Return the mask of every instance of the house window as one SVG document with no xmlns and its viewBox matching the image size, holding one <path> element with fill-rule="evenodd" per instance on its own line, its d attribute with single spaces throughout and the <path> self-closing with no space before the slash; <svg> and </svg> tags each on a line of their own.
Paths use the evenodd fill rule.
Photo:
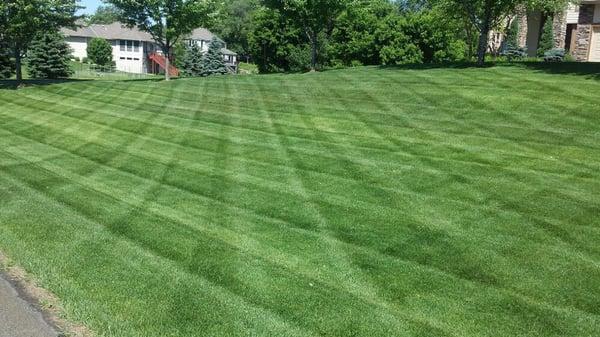
<svg viewBox="0 0 600 337">
<path fill-rule="evenodd" d="M 133 41 L 129 40 L 127 42 L 127 52 L 132 52 L 133 48 Z"/>
<path fill-rule="evenodd" d="M 125 51 L 126 45 L 126 41 L 124 40 L 120 40 L 120 51 Z"/>
<path fill-rule="evenodd" d="M 123 57 L 120 57 L 120 60 L 125 60 L 127 58 Z"/>
<path fill-rule="evenodd" d="M 133 58 L 133 60 L 138 61 L 139 61 L 139 58 Z"/>
<path fill-rule="evenodd" d="M 132 58 L 131 57 L 127 57 L 127 60 L 132 60 Z"/>
<path fill-rule="evenodd" d="M 134 52 L 139 52 L 139 49 L 140 45 L 139 41 L 134 41 Z"/>
</svg>

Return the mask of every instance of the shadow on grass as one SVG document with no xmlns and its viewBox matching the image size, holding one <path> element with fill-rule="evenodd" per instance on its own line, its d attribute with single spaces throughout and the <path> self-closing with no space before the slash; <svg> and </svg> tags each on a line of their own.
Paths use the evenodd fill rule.
<svg viewBox="0 0 600 337">
<path fill-rule="evenodd" d="M 506 67 L 518 67 L 522 68 L 550 74 L 561 74 L 578 75 L 597 80 L 600 80 L 600 63 L 582 62 L 487 62 L 484 66 L 480 67 L 475 63 L 471 62 L 455 62 L 451 63 L 417 64 L 379 66 L 378 69 L 391 70 L 418 70 L 441 69 L 456 69 L 479 68 Z"/>
<path fill-rule="evenodd" d="M 15 90 L 22 87 L 37 86 L 41 86 L 57 84 L 75 82 L 91 81 L 84 79 L 35 79 L 37 80 L 30 79 L 24 80 L 19 84 L 16 80 L 0 80 L 0 90 L 4 89 L 7 90 Z"/>
<path fill-rule="evenodd" d="M 523 62 L 515 64 L 528 69 L 539 71 L 552 74 L 563 74 L 578 75 L 597 80 L 600 80 L 600 63 L 584 62 L 564 62 L 560 63 L 544 62 Z"/>
</svg>

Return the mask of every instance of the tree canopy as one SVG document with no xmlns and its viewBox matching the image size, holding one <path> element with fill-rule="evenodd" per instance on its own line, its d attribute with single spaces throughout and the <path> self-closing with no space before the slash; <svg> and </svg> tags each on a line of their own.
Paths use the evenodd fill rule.
<svg viewBox="0 0 600 337">
<path fill-rule="evenodd" d="M 281 14 L 293 21 L 302 29 L 309 41 L 311 48 L 311 70 L 315 70 L 317 65 L 319 45 L 319 35 L 322 33 L 330 33 L 333 28 L 334 22 L 337 16 L 342 10 L 347 2 L 343 0 L 262 0 L 267 7 L 278 10 Z"/>
<path fill-rule="evenodd" d="M 87 24 L 109 24 L 120 21 L 121 13 L 119 9 L 111 5 L 107 6 L 100 6 L 96 9 L 95 13 L 87 18 Z"/>
<path fill-rule="evenodd" d="M 75 13 L 79 7 L 76 0 L 3 0 L 0 4 L 0 35 L 4 41 L 8 44 L 12 51 L 15 62 L 15 70 L 18 82 L 22 81 L 21 60 L 35 36 L 42 32 L 52 31 L 65 26 L 74 26 L 76 19 Z"/>
</svg>

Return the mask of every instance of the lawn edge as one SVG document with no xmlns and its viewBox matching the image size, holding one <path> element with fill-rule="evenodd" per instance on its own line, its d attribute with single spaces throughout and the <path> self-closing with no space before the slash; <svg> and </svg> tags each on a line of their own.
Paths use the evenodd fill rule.
<svg viewBox="0 0 600 337">
<path fill-rule="evenodd" d="M 7 255 L 0 251 L 0 274 L 4 275 L 6 280 L 12 285 L 22 299 L 40 312 L 44 320 L 53 328 L 58 332 L 59 336 L 70 337 L 93 337 L 96 335 L 88 328 L 82 324 L 70 321 L 66 319 L 65 312 L 58 297 L 46 289 L 39 287 L 32 277 L 21 267 L 15 264 Z"/>
</svg>

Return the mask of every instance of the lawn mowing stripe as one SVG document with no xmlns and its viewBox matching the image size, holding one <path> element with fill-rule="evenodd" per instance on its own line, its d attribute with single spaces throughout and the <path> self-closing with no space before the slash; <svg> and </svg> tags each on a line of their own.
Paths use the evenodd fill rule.
<svg viewBox="0 0 600 337">
<path fill-rule="evenodd" d="M 315 297 L 295 295 L 299 286 L 312 278 L 292 280 L 305 272 L 336 286 L 349 289 L 379 302 L 383 301 L 414 317 L 440 322 L 444 329 L 463 335 L 485 335 L 491 330 L 497 335 L 589 335 L 600 325 L 597 314 L 581 314 L 572 308 L 598 312 L 598 253 L 582 254 L 581 247 L 595 253 L 598 222 L 593 216 L 600 208 L 595 201 L 597 154 L 576 144 L 594 144 L 594 138 L 572 134 L 598 133 L 589 112 L 595 109 L 591 104 L 571 105 L 567 110 L 586 109 L 586 115 L 574 113 L 574 119 L 561 123 L 559 111 L 542 112 L 543 104 L 527 107 L 530 101 L 519 94 L 508 100 L 508 107 L 530 113 L 529 117 L 516 114 L 508 124 L 532 122 L 539 110 L 541 122 L 575 132 L 558 134 L 489 127 L 502 119 L 498 114 L 477 116 L 476 111 L 440 113 L 441 119 L 454 118 L 453 128 L 467 128 L 461 132 L 483 133 L 544 142 L 549 145 L 524 144 L 453 136 L 448 133 L 422 133 L 384 126 L 393 116 L 369 115 L 369 101 L 355 104 L 367 124 L 371 123 L 394 140 L 398 132 L 404 139 L 406 151 L 422 152 L 447 159 L 464 159 L 486 163 L 488 167 L 427 158 L 416 158 L 342 145 L 351 142 L 359 145 L 365 142 L 331 132 L 350 128 L 353 135 L 377 136 L 355 124 L 306 114 L 320 110 L 326 116 L 342 116 L 344 112 L 329 112 L 321 90 L 352 71 L 321 74 L 188 80 L 146 85 L 176 99 L 205 85 L 209 95 L 196 105 L 183 101 L 175 103 L 171 112 L 189 119 L 176 119 L 152 108 L 137 115 L 131 101 L 118 117 L 101 114 L 115 109 L 102 103 L 105 97 L 89 104 L 90 111 L 70 107 L 65 117 L 48 112 L 28 112 L 49 103 L 37 102 L 27 109 L 9 103 L 10 112 L 0 115 L 2 147 L 26 159 L 48 158 L 40 164 L 67 178 L 52 183 L 52 194 L 105 219 L 112 228 L 160 254 L 165 255 L 257 303 L 311 327 L 333 324 L 321 333 L 348 332 L 361 320 L 355 313 L 365 313 L 371 336 L 384 332 L 376 322 L 389 319 L 376 313 L 390 311 L 384 308 L 375 310 L 358 303 L 348 306 L 348 321 L 333 319 L 345 307 L 337 289 L 325 290 Z M 262 203 L 284 210 L 308 199 L 314 210 L 292 213 L 293 221 L 327 222 L 327 230 L 315 226 L 313 237 L 309 232 L 226 205 L 257 207 Z M 14 254 L 35 259 L 37 271 L 44 270 L 45 255 L 18 252 L 44 238 L 19 227 L 29 216 L 2 214 L 9 236 L 0 238 Z M 249 91 L 230 91 L 253 81 L 263 82 L 262 92 L 274 91 L 257 114 L 277 119 L 280 123 L 262 124 L 263 120 L 236 113 Z M 423 77 L 433 90 L 432 103 L 445 106 L 444 86 L 453 80 L 450 71 L 441 70 L 399 71 L 394 79 Z M 393 84 L 382 90 L 377 70 L 358 70 L 359 77 L 366 80 L 357 87 L 377 95 L 382 107 L 398 113 L 390 99 Z M 7 156 L 0 169 L 44 187 L 45 176 L 20 160 Z M 176 335 L 194 334 L 192 327 L 202 326 L 190 310 L 201 303 L 196 299 L 184 300 L 194 286 L 185 286 L 175 297 L 185 301 L 179 312 L 187 319 Z M 147 209 L 208 229 L 232 240 L 234 250 L 198 232 L 190 238 L 183 224 L 143 212 Z M 291 300 L 326 297 L 328 315 L 298 307 L 292 309 L 279 300 L 282 293 Z M 94 192 L 61 182 L 75 179 L 103 191 L 113 191 L 137 207 L 101 199 L 97 205 L 88 203 L 99 198 Z M 162 315 L 153 322 L 138 303 L 126 303 L 147 323 L 143 325 L 121 324 L 122 331 L 148 331 L 170 318 Z M 525 305 L 489 285 L 563 308 L 561 314 L 541 307 Z M 487 100 L 502 96 L 484 87 L 466 86 L 461 93 L 469 101 L 479 92 Z M 447 130 L 449 124 L 420 121 L 410 118 L 410 113 L 400 113 L 405 125 Z M 294 271 L 281 274 L 277 266 L 243 253 L 248 250 L 275 260 Z M 286 108 L 284 102 L 303 98 L 315 97 L 313 106 Z M 160 308 L 169 308 L 167 288 L 152 295 Z M 561 172 L 562 176 L 507 171 L 503 167 Z M 228 103 L 233 114 L 198 112 L 197 106 L 217 111 L 221 102 Z M 232 128 L 227 125 L 278 131 L 273 136 Z M 483 84 L 487 77 L 475 68 L 457 72 L 477 75 L 475 82 Z M 70 104 L 80 106 L 76 91 L 61 93 Z M 338 143 L 316 143 L 286 136 L 295 134 Z M 55 217 L 55 210 L 48 219 L 36 213 L 44 232 Z M 404 333 L 429 336 L 427 324 Z M 389 186 L 408 193 L 401 196 L 372 185 Z M 552 87 L 538 99 L 552 105 Z M 549 75 L 535 75 L 528 77 L 552 85 Z M 328 103 L 336 110 L 353 102 L 337 102 L 335 98 Z M 418 103 L 419 92 L 399 99 Z M 423 273 L 403 272 L 409 265 L 424 269 Z M 546 160 L 513 156 L 529 152 Z M 135 262 L 132 277 L 146 272 Z M 146 102 L 159 105 L 170 99 L 151 98 Z M 278 282 L 293 283 L 292 292 L 285 291 Z M 337 90 L 339 95 L 353 95 L 361 90 Z M 238 332 L 241 325 L 231 328 L 204 331 Z M 55 101 L 55 90 L 51 89 L 44 100 Z M 315 172 L 326 172 L 354 179 L 346 180 Z M 131 145 L 119 152 L 118 145 L 131 139 Z M 499 86 L 508 86 L 511 80 L 498 77 Z M 130 89 L 139 92 L 145 83 L 136 82 Z M 114 89 L 124 86 L 103 82 L 102 87 Z M 293 113 L 286 115 L 273 111 L 282 107 Z M 205 243 L 199 250 L 194 247 L 195 238 Z M 294 87 L 303 76 L 306 87 Z M 439 197 L 460 202 L 435 202 Z M 425 113 L 427 118 L 436 118 L 434 110 Z M 465 74 L 456 81 L 468 85 Z M 70 302 L 83 303 L 74 296 L 68 296 Z M 570 147 L 551 147 L 559 141 Z M 482 126 L 471 126 L 468 121 L 482 122 Z M 210 320 L 226 322 L 209 313 Z M 198 118 L 221 124 L 203 124 Z M 129 221 L 119 221 L 122 211 Z M 212 196 L 206 199 L 189 191 Z M 357 280 L 345 282 L 344 274 Z M 405 165 L 401 171 L 394 170 L 397 164 Z M 106 213 L 112 207 L 117 218 Z M 19 92 L 35 93 L 34 87 Z M 48 108 L 61 113 L 59 105 Z M 106 158 L 106 165 L 93 161 Z M 98 295 L 94 300 L 112 300 Z M 197 134 L 195 128 L 211 132 Z M 386 206 L 369 208 L 371 203 Z M 81 269 L 90 275 L 91 267 Z M 292 199 L 284 204 L 277 199 Z"/>
<path fill-rule="evenodd" d="M 131 206 L 135 209 L 137 204 L 144 203 L 143 199 L 133 204 L 129 201 L 124 201 L 135 197 L 130 196 L 121 198 L 115 197 L 114 193 L 109 193 L 98 190 L 96 184 L 84 184 L 83 180 L 87 180 L 87 178 L 81 177 L 77 179 L 73 180 L 73 177 L 69 177 L 69 175 L 64 175 L 64 171 L 62 171 L 60 167 L 49 168 L 47 164 L 39 167 L 39 168 L 58 176 L 59 176 L 66 181 L 78 181 L 78 183 L 81 187 L 95 192 L 104 194 L 104 196 L 110 199 L 113 199 L 121 203 L 125 203 Z M 82 212 L 82 210 L 69 202 L 65 199 L 61 199 L 60 202 L 70 207 L 79 213 L 87 217 L 91 216 L 93 220 L 102 223 L 99 219 L 94 218 L 94 216 L 98 216 L 94 213 Z M 431 324 L 428 322 L 413 319 L 404 313 L 397 312 L 397 314 L 401 314 L 404 318 L 419 324 Z M 197 226 L 190 225 L 189 223 L 185 223 L 180 220 L 168 217 L 168 220 L 175 221 L 180 224 L 198 230 Z M 361 297 L 361 300 L 364 301 L 370 305 L 376 305 L 380 306 L 384 304 Z M 164 212 L 156 212 L 153 210 L 146 209 L 147 212 L 153 213 L 160 217 L 165 217 Z M 303 275 L 309 277 L 316 283 L 321 283 L 326 281 L 313 279 L 314 275 Z M 182 263 L 174 260 L 168 256 L 164 256 L 160 253 L 159 255 L 176 263 Z M 255 257 L 263 259 L 267 258 L 261 255 L 260 249 Z M 144 247 L 145 242 L 137 242 L 137 246 Z M 221 241 L 222 238 L 214 237 L 224 243 L 231 245 L 226 241 Z M 327 286 L 337 287 L 337 283 L 332 283 Z M 283 267 L 289 270 L 289 268 L 279 263 L 278 266 Z M 213 280 L 206 280 L 216 286 Z M 126 236 L 130 241 L 134 239 L 133 237 Z M 53 195 L 53 198 L 61 197 L 57 195 Z M 195 273 L 191 268 L 188 272 Z M 39 192 L 45 192 L 42 187 Z M 276 256 L 281 254 L 267 255 L 270 256 Z M 51 189 L 45 193 L 52 193 Z M 128 214 L 129 219 L 133 214 Z M 356 292 L 353 296 L 359 296 Z M 169 233 L 171 233 L 174 229 L 173 227 Z M 272 263 L 276 263 L 271 260 L 268 260 Z M 31 186 L 32 188 L 36 188 L 35 186 Z M 179 240 L 183 240 L 182 236 Z M 288 261 L 287 257 L 284 261 Z M 15 178 L 20 179 L 20 178 L 15 176 Z M 29 183 L 33 183 L 30 180 Z M 165 231 L 164 235 L 167 235 Z M 145 249 L 149 249 L 147 246 Z M 308 285 L 308 282 L 304 283 Z"/>
<path fill-rule="evenodd" d="M 439 118 L 433 119 L 425 119 L 421 117 L 417 116 L 413 114 L 411 117 L 416 120 L 422 120 L 426 121 L 430 123 L 438 123 L 442 121 Z M 532 129 L 535 131 L 540 132 L 548 132 L 560 134 L 565 133 L 564 131 L 558 130 Z M 525 128 L 512 125 L 511 126 L 494 123 L 494 127 L 501 127 L 517 129 L 525 129 Z M 450 133 L 459 135 L 470 136 L 474 136 L 471 134 L 467 134 L 454 130 Z M 485 134 L 478 135 L 478 137 L 494 138 L 499 139 L 506 139 L 501 137 L 493 137 L 489 135 Z M 424 130 L 440 133 L 440 129 L 433 128 L 425 128 Z M 455 123 L 455 120 L 451 119 L 447 119 L 443 122 L 450 123 Z M 338 117 L 329 116 L 331 117 L 326 118 L 333 118 L 344 121 L 349 122 L 348 120 L 342 119 Z M 216 112 L 206 109 L 205 111 L 209 112 L 212 114 L 219 114 Z M 397 114 L 383 113 L 387 116 L 397 116 Z M 402 127 L 402 125 L 397 125 L 395 122 L 390 125 Z M 116 91 L 119 93 L 114 97 L 120 97 L 121 91 Z M 520 138 L 514 138 L 514 135 L 512 139 L 517 141 L 522 139 Z M 314 116 L 317 116 L 321 118 L 325 118 L 321 115 L 314 114 Z M 231 109 L 231 105 L 227 105 L 226 107 Z M 389 122 L 388 124 L 381 124 L 386 126 L 390 126 Z M 588 136 L 594 136 L 591 132 Z M 246 114 L 243 118 L 248 118 Z M 354 112 L 357 109 L 353 109 Z M 485 124 L 479 124 L 483 126 Z M 404 128 L 408 128 L 405 125 Z M 530 132 L 533 130 L 527 130 Z M 537 116 L 542 117 L 543 115 Z M 562 121 L 564 122 L 564 118 Z"/>
<path fill-rule="evenodd" d="M 463 108 L 465 107 L 460 107 Z M 420 108 L 422 108 L 421 106 Z M 439 107 L 438 106 L 438 108 L 439 108 Z"/>
<path fill-rule="evenodd" d="M 60 170 L 61 169 L 57 167 L 56 170 Z"/>
<path fill-rule="evenodd" d="M 254 306 L 252 306 L 240 297 L 222 287 L 202 278 L 197 275 L 183 271 L 177 266 L 180 272 L 182 272 L 193 277 L 201 282 L 203 287 L 209 287 L 211 291 L 209 296 L 215 296 L 220 302 L 229 302 L 233 299 L 235 304 L 229 306 L 231 311 L 243 309 L 243 312 L 238 313 L 237 320 L 249 314 L 254 315 L 269 316 L 265 318 L 277 320 L 277 325 L 283 325 L 279 329 L 279 334 L 292 333 L 292 335 L 305 336 L 310 332 L 293 325 L 289 321 L 285 321 L 270 311 Z M 18 176 L 11 179 L 19 179 L 20 183 L 26 185 L 36 193 L 51 198 L 55 202 L 59 203 L 99 226 L 105 226 L 98 222 L 71 206 L 55 199 L 44 189 L 37 189 L 23 181 Z M 168 261 L 176 266 L 177 262 L 152 254 L 153 260 L 159 259 Z M 268 320 L 264 320 L 265 317 L 254 317 L 256 323 L 261 322 L 270 325 Z M 127 241 L 132 246 L 138 249 L 142 249 L 149 254 L 149 251 L 140 247 L 133 242 Z"/>
<path fill-rule="evenodd" d="M 506 141 L 507 140 L 503 140 L 504 144 Z"/>
<path fill-rule="evenodd" d="M 454 161 L 461 162 L 462 162 L 462 160 L 456 160 Z M 444 160 L 447 158 L 438 158 Z M 577 165 L 582 165 L 579 163 L 577 163 Z M 575 163 L 572 164 L 575 165 Z M 413 155 L 414 157 L 414 154 Z"/>
</svg>

